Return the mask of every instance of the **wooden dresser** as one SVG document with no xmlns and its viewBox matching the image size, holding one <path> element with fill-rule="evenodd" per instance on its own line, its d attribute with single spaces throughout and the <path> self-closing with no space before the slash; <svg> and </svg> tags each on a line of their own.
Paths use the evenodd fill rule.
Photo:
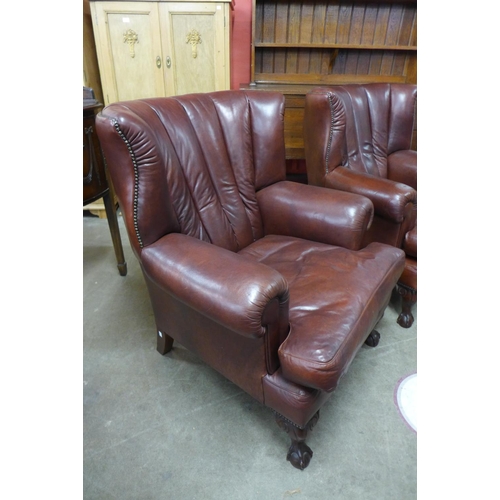
<svg viewBox="0 0 500 500">
<path fill-rule="evenodd" d="M 168 1 L 164 0 L 105 1 L 91 0 L 90 5 L 104 101 L 106 105 L 114 102 L 140 98 L 170 96 L 194 92 L 203 92 L 230 89 L 230 16 L 231 0 L 205 0 L 201 1 L 185 0 Z"/>
<path fill-rule="evenodd" d="M 417 2 L 408 0 L 364 1 L 312 0 L 253 0 L 251 64 L 251 83 L 240 88 L 262 90 L 274 90 L 284 93 L 286 102 L 285 123 L 285 139 L 287 160 L 300 160 L 304 158 L 303 132 L 302 125 L 305 95 L 312 87 L 353 83 L 386 82 L 416 83 L 417 67 Z M 305 173 L 305 164 L 292 161 L 289 173 Z"/>
</svg>

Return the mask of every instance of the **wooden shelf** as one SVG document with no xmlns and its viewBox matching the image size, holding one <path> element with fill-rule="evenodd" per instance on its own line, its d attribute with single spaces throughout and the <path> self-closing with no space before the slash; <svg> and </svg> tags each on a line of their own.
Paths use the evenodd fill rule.
<svg viewBox="0 0 500 500">
<path fill-rule="evenodd" d="M 303 43 L 299 44 L 295 43 L 277 43 L 257 42 L 255 44 L 255 48 L 281 48 L 304 49 L 346 49 L 369 50 L 379 50 L 402 51 L 417 51 L 417 46 L 390 45 L 378 45 L 356 44 L 338 44 L 316 43 Z"/>
<path fill-rule="evenodd" d="M 251 82 L 241 88 L 260 90 L 275 90 L 285 94 L 285 144 L 287 159 L 299 160 L 304 158 L 303 141 L 303 114 L 306 93 L 314 87 L 355 83 L 416 83 L 417 63 L 417 0 L 253 0 L 251 71 Z"/>
<path fill-rule="evenodd" d="M 375 76 L 367 74 L 362 75 L 358 74 L 343 74 L 321 75 L 310 74 L 306 75 L 301 74 L 281 73 L 256 73 L 254 83 L 259 84 L 265 83 L 269 85 L 274 83 L 278 84 L 301 85 L 308 84 L 312 86 L 331 85 L 341 85 L 351 83 L 356 83 L 360 84 L 381 82 L 390 83 L 405 83 L 407 79 L 403 76 L 391 75 L 377 75 Z M 291 93 L 295 93 L 296 89 L 292 89 Z"/>
</svg>

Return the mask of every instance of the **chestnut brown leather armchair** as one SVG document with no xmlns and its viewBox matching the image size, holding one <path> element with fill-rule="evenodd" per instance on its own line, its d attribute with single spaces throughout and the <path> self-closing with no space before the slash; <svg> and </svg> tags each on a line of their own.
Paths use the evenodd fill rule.
<svg viewBox="0 0 500 500">
<path fill-rule="evenodd" d="M 414 320 L 411 309 L 417 298 L 417 154 L 411 147 L 417 92 L 417 85 L 405 84 L 373 83 L 316 88 L 306 95 L 304 119 L 304 139 L 307 174 L 309 184 L 360 194 L 369 198 L 374 204 L 375 214 L 373 223 L 365 235 L 364 244 L 375 241 L 386 243 L 405 250 L 406 256 L 405 270 L 396 288 L 402 297 L 402 310 L 397 321 L 404 328 L 410 327 Z"/>
<path fill-rule="evenodd" d="M 278 424 L 289 433 L 292 442 L 287 457 L 296 468 L 303 469 L 308 465 L 313 452 L 305 443 L 306 433 L 318 420 L 320 408 L 334 390 L 363 343 L 376 346 L 379 335 L 374 329 L 389 301 L 392 290 L 404 268 L 404 253 L 399 249 L 375 242 L 361 249 L 362 240 L 373 215 L 372 202 L 363 196 L 286 181 L 283 119 L 285 102 L 281 93 L 226 91 L 213 93 L 140 100 L 110 104 L 97 116 L 97 129 L 134 252 L 140 262 L 153 307 L 157 328 L 157 350 L 165 355 L 177 341 L 275 413 Z"/>
</svg>

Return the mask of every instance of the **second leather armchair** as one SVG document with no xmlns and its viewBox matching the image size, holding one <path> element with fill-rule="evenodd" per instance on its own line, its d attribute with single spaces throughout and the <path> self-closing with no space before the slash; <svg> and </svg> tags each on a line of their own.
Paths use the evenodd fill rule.
<svg viewBox="0 0 500 500">
<path fill-rule="evenodd" d="M 304 122 L 304 139 L 308 184 L 359 194 L 371 199 L 375 212 L 373 223 L 365 235 L 364 244 L 376 241 L 403 248 L 406 236 L 411 232 L 413 245 L 406 270 L 397 287 L 403 298 L 403 309 L 398 321 L 401 326 L 408 327 L 414 322 L 410 307 L 416 302 L 416 233 L 417 211 L 417 154 L 411 147 L 417 91 L 416 85 L 402 84 L 375 83 L 371 84 L 348 85 L 316 88 L 306 95 Z"/>
</svg>

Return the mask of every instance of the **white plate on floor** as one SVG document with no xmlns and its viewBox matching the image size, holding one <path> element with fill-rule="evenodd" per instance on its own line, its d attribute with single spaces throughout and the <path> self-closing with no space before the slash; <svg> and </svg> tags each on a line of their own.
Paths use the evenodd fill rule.
<svg viewBox="0 0 500 500">
<path fill-rule="evenodd" d="M 395 402 L 401 415 L 407 424 L 416 432 L 417 430 L 417 374 L 414 373 L 400 380 L 396 388 L 395 395 Z"/>
</svg>

